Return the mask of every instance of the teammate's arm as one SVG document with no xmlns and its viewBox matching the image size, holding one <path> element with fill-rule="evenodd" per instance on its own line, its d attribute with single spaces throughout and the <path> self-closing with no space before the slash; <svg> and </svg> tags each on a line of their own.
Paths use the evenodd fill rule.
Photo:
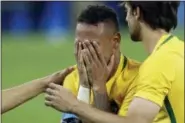
<svg viewBox="0 0 185 123">
<path fill-rule="evenodd" d="M 160 108 L 161 107 L 156 104 L 150 101 L 140 98 L 134 98 L 129 107 L 128 114 L 126 117 L 121 117 L 117 115 L 114 115 L 110 113 L 104 112 L 95 108 L 94 108 L 90 105 L 83 102 L 77 100 L 71 93 L 71 92 L 65 89 L 60 86 L 56 85 L 52 83 L 52 84 L 49 85 L 49 87 L 46 92 L 47 93 L 46 97 L 46 101 L 45 103 L 46 105 L 56 109 L 59 111 L 70 112 L 72 112 L 77 115 L 82 119 L 88 122 L 97 123 L 151 123 L 159 111 Z"/>
<path fill-rule="evenodd" d="M 75 107 L 72 111 L 74 112 L 81 117 L 81 118 L 86 120 L 86 121 L 98 123 L 114 123 L 112 122 L 119 123 L 152 123 L 152 122 L 154 118 L 157 114 L 159 111 L 160 107 L 157 105 L 151 102 L 144 99 L 139 98 L 135 98 L 132 102 L 130 106 L 128 111 L 128 115 L 126 117 L 122 117 L 117 115 L 114 115 L 109 113 L 103 112 L 94 108 L 90 107 L 89 105 L 85 105 L 81 103 L 80 102 L 77 106 L 73 106 Z"/>
<path fill-rule="evenodd" d="M 42 92 L 43 92 L 46 86 L 43 81 L 38 79 L 39 80 L 34 80 L 32 81 L 19 86 L 18 86 L 8 89 L 2 91 L 2 106 L 1 113 L 5 113 L 5 112 L 10 110 L 25 102 L 30 99 L 36 96 Z"/>
<path fill-rule="evenodd" d="M 70 73 L 73 69 L 74 68 L 70 68 L 59 72 L 57 72 L 51 75 L 47 76 L 43 78 L 37 79 L 21 85 L 8 89 L 2 90 L 2 106 L 1 113 L 4 113 L 16 107 L 32 98 L 43 92 L 46 88 L 49 83 L 53 82 L 58 84 L 59 83 L 63 84 L 62 83 L 66 75 Z"/>
</svg>

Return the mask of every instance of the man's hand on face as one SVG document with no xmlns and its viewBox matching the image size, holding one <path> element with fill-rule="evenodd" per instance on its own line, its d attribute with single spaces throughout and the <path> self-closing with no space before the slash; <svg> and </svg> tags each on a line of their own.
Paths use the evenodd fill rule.
<svg viewBox="0 0 185 123">
<path fill-rule="evenodd" d="M 82 48 L 82 43 L 80 41 L 76 41 L 75 44 L 75 57 L 77 62 L 77 66 L 79 75 L 79 79 L 81 79 L 79 81 L 81 86 L 85 87 L 86 88 L 90 88 L 90 84 L 89 83 L 86 69 L 83 57 L 85 54 L 84 55 L 84 50 Z"/>
<path fill-rule="evenodd" d="M 59 85 L 52 83 L 51 82 L 45 92 L 46 93 L 45 96 L 45 105 L 48 106 L 49 106 L 61 112 L 71 112 L 73 108 L 74 105 L 78 103 L 78 101 L 74 95 L 68 90 Z"/>
<path fill-rule="evenodd" d="M 87 41 L 86 41 L 82 43 L 83 47 L 85 51 L 84 50 L 85 55 L 83 55 L 83 56 L 85 63 L 88 76 L 89 81 L 93 89 L 98 90 L 106 91 L 106 87 L 105 85 L 107 81 L 114 66 L 114 53 L 111 57 L 110 61 L 108 65 L 107 64 L 102 53 L 101 52 L 99 45 L 94 41 L 93 42 Z"/>
</svg>

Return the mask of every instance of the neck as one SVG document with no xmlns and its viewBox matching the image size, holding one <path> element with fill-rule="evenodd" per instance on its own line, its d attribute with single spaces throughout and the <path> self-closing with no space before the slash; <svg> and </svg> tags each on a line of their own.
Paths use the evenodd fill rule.
<svg viewBox="0 0 185 123">
<path fill-rule="evenodd" d="M 164 34 L 167 34 L 167 32 L 161 29 L 154 30 L 148 27 L 144 26 L 143 27 L 143 28 L 141 32 L 141 37 L 142 37 L 141 39 L 146 50 L 148 54 L 151 54 L 153 51 L 157 43 Z"/>
</svg>

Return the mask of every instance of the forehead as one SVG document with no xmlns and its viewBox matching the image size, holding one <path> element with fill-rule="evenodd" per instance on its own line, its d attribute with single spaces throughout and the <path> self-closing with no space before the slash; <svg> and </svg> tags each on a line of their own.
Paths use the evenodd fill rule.
<svg viewBox="0 0 185 123">
<path fill-rule="evenodd" d="M 99 23 L 94 25 L 85 23 L 77 23 L 76 30 L 75 39 L 78 40 L 82 40 L 80 41 L 87 40 L 92 40 L 100 42 L 101 39 L 101 41 L 104 40 L 110 40 L 114 34 L 114 28 L 115 28 L 113 24 L 109 22 L 108 23 L 106 22 L 101 22 Z"/>
<path fill-rule="evenodd" d="M 104 23 L 99 23 L 95 25 L 83 23 L 78 23 L 76 27 L 76 32 L 77 34 L 82 33 L 90 34 L 97 35 L 102 34 L 104 30 L 104 26 L 105 28 Z"/>
<path fill-rule="evenodd" d="M 95 25 L 83 23 L 78 23 L 76 27 L 76 39 L 83 41 L 84 40 L 91 40 L 98 41 L 104 37 L 106 37 L 105 30 L 105 24 L 103 23 L 99 23 Z"/>
</svg>

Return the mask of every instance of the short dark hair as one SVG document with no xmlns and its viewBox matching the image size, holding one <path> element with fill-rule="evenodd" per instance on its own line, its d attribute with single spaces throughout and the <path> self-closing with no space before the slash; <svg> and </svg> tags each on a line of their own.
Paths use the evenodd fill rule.
<svg viewBox="0 0 185 123">
<path fill-rule="evenodd" d="M 135 10 L 138 6 L 140 8 L 141 14 L 141 19 L 145 21 L 148 24 L 154 29 L 160 28 L 163 29 L 168 32 L 172 29 L 175 29 L 177 25 L 178 22 L 177 17 L 177 13 L 180 2 L 178 1 L 130 1 L 126 2 L 131 6 L 131 10 Z"/>
<path fill-rule="evenodd" d="M 119 31 L 119 24 L 116 12 L 112 9 L 107 6 L 103 5 L 89 5 L 88 7 L 83 10 L 80 14 L 77 19 L 77 22 L 91 24 L 96 24 L 101 22 L 112 21 L 115 25 L 116 32 L 117 31 Z"/>
</svg>

